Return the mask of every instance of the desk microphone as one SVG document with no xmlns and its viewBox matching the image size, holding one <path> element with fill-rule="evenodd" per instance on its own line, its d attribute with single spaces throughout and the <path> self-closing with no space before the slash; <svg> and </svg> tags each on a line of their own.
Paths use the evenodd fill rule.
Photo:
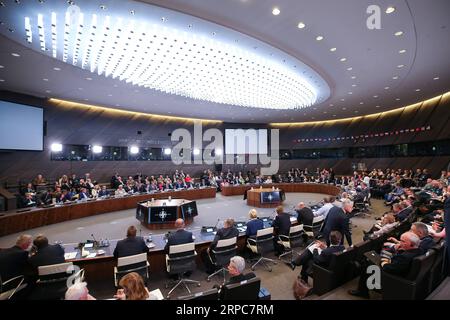
<svg viewBox="0 0 450 320">
<path fill-rule="evenodd" d="M 93 238 L 94 242 L 94 246 L 97 247 L 98 243 L 96 239 L 92 233 L 91 236 Z"/>
<path fill-rule="evenodd" d="M 218 218 L 216 224 L 217 225 L 215 225 L 213 230 L 217 230 L 217 226 L 220 221 L 220 218 Z"/>
</svg>

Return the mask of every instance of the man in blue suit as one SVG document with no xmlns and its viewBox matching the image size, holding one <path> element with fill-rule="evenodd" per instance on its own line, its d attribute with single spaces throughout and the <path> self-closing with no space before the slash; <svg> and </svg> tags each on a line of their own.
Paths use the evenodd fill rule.
<svg viewBox="0 0 450 320">
<path fill-rule="evenodd" d="M 175 225 L 176 231 L 170 234 L 167 241 L 165 248 L 165 252 L 169 254 L 169 246 L 184 244 L 193 242 L 193 237 L 191 232 L 184 230 L 185 225 L 184 220 L 180 218 L 175 221 Z"/>
<path fill-rule="evenodd" d="M 329 238 L 331 231 L 339 231 L 343 236 L 344 234 L 350 247 L 352 244 L 352 237 L 349 224 L 349 215 L 353 209 L 353 204 L 351 200 L 345 199 L 342 203 L 342 208 L 335 206 L 329 210 L 327 217 L 324 222 L 323 230 L 322 231 L 322 236 L 326 239 L 328 246 L 330 243 Z M 343 244 L 343 238 L 340 243 Z"/>
<path fill-rule="evenodd" d="M 251 209 L 249 213 L 250 219 L 252 219 L 248 221 L 246 225 L 247 227 L 246 232 L 246 236 L 248 237 L 252 237 L 256 236 L 258 230 L 264 229 L 264 224 L 262 220 L 258 219 L 257 212 L 255 209 Z"/>
</svg>

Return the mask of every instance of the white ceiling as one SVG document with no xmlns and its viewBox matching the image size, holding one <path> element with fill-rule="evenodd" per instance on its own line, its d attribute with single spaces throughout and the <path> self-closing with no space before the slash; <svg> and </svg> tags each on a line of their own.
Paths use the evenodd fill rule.
<svg viewBox="0 0 450 320">
<path fill-rule="evenodd" d="M 0 27 L 0 89 L 138 111 L 161 114 L 224 120 L 228 122 L 285 122 L 335 119 L 373 113 L 395 108 L 435 96 L 449 90 L 450 86 L 450 30 L 449 19 L 450 0 L 394 0 L 390 1 L 356 0 L 227 0 L 142 0 L 146 2 L 175 10 L 222 25 L 260 40 L 281 50 L 307 64 L 325 79 L 331 89 L 331 95 L 325 102 L 305 109 L 284 111 L 240 107 L 200 101 L 162 93 L 93 74 L 88 71 L 62 62 L 28 48 L 24 39 L 11 40 L 12 35 L 5 11 L 0 5 L 0 19 L 3 23 Z M 382 9 L 380 30 L 369 30 L 366 25 L 367 7 L 374 4 Z M 90 1 L 98 4 L 100 14 L 113 6 L 111 1 Z M 21 5 L 12 0 L 1 0 L 5 6 L 19 11 Z M 397 9 L 391 14 L 385 13 L 387 6 L 393 6 Z M 275 5 L 281 12 L 277 17 L 271 13 Z M 307 25 L 303 30 L 296 27 L 300 21 Z M 404 31 L 402 36 L 393 36 L 396 31 Z M 315 40 L 319 34 L 325 38 L 320 41 Z M 82 6 L 83 2 L 74 0 L 75 4 Z M 10 53 L 18 53 L 21 57 L 15 57 Z M 100 9 L 100 5 L 106 5 L 106 10 Z M 135 9 L 130 1 L 130 11 Z M 330 51 L 334 46 L 337 51 Z"/>
</svg>

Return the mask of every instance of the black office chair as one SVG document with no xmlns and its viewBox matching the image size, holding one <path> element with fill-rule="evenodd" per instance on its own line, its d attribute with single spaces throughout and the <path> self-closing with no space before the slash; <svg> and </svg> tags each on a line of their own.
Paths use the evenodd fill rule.
<svg viewBox="0 0 450 320">
<path fill-rule="evenodd" d="M 430 270 L 429 288 L 428 290 L 430 293 L 436 289 L 446 276 L 446 273 L 444 269 L 445 265 L 444 261 L 445 251 L 445 241 L 443 240 L 431 249 L 436 252 L 436 257 L 434 262 Z"/>
<path fill-rule="evenodd" d="M 382 298 L 384 300 L 422 300 L 426 298 L 430 292 L 429 291 L 429 284 L 430 270 L 432 267 L 436 257 L 435 251 L 431 249 L 425 254 L 414 258 L 411 265 L 409 273 L 405 278 L 401 277 L 382 271 L 381 276 Z"/>
<path fill-rule="evenodd" d="M 171 275 L 177 275 L 179 279 L 168 293 L 166 298 L 169 298 L 173 291 L 180 285 L 184 285 L 188 292 L 191 293 L 187 283 L 195 284 L 200 287 L 200 282 L 188 279 L 183 278 L 184 274 L 188 272 L 192 272 L 196 268 L 195 259 L 197 255 L 194 243 L 186 243 L 188 244 L 174 245 L 169 247 L 169 253 L 166 257 L 166 262 L 167 272 Z M 170 284 L 166 284 L 166 288 L 169 288 Z"/>
<path fill-rule="evenodd" d="M 196 293 L 184 296 L 181 296 L 176 299 L 180 300 L 218 300 L 219 298 L 219 293 L 217 288 L 214 288 L 209 290 Z"/>
<path fill-rule="evenodd" d="M 119 282 L 122 277 L 129 273 L 134 272 L 138 273 L 143 279 L 146 284 L 150 276 L 149 275 L 148 270 L 150 266 L 148 262 L 146 253 L 142 253 L 140 254 L 118 258 L 117 266 L 114 269 L 114 278 L 115 286 L 118 287 Z"/>
<path fill-rule="evenodd" d="M 267 264 L 269 263 L 278 264 L 275 260 L 264 257 L 264 255 L 270 252 L 274 252 L 274 247 L 273 238 L 274 240 L 273 231 L 273 227 L 269 228 L 258 230 L 255 238 L 247 238 L 247 247 L 254 253 L 259 255 L 260 257 L 257 262 L 252 265 L 251 268 L 254 272 L 256 266 L 261 263 L 271 272 L 272 268 Z"/>
<path fill-rule="evenodd" d="M 279 235 L 279 242 L 287 251 L 279 256 L 280 261 L 284 256 L 288 255 L 291 255 L 291 259 L 288 261 L 291 261 L 295 252 L 294 249 L 295 248 L 301 247 L 304 243 L 303 237 L 304 233 L 303 229 L 303 225 L 298 225 L 290 227 L 289 235 L 287 236 L 283 235 Z"/>
<path fill-rule="evenodd" d="M 261 283 L 261 279 L 255 277 L 248 280 L 241 281 L 240 283 L 233 284 L 229 284 L 223 287 L 220 293 L 221 300 L 257 300 L 259 294 Z"/>
<path fill-rule="evenodd" d="M 314 238 L 316 238 L 319 234 L 325 220 L 325 218 L 322 214 L 321 216 L 314 217 L 311 225 L 309 225 L 303 224 L 303 229 L 308 236 Z"/>
<path fill-rule="evenodd" d="M 223 273 L 223 283 L 226 279 L 226 274 L 228 271 L 226 267 L 229 263 L 231 258 L 236 255 L 237 249 L 237 237 L 234 238 L 226 239 L 218 241 L 217 245 L 213 251 L 212 249 L 215 259 L 215 265 L 220 269 L 207 277 L 207 281 L 210 281 L 213 276 Z"/>
<path fill-rule="evenodd" d="M 38 266 L 38 278 L 35 289 L 33 290 L 32 297 L 33 300 L 59 300 L 64 299 L 69 280 L 72 279 L 72 283 L 77 279 L 73 279 L 74 274 L 81 277 L 85 274 L 82 272 L 75 273 L 75 269 L 72 263 L 70 262 L 44 266 Z"/>
</svg>

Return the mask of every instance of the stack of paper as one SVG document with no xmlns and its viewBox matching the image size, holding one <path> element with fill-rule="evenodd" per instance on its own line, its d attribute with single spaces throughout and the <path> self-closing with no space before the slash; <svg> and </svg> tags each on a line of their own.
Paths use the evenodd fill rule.
<svg viewBox="0 0 450 320">
<path fill-rule="evenodd" d="M 66 253 L 64 254 L 65 260 L 71 260 L 76 258 L 77 254 L 77 252 L 68 252 L 70 253 Z"/>
</svg>

